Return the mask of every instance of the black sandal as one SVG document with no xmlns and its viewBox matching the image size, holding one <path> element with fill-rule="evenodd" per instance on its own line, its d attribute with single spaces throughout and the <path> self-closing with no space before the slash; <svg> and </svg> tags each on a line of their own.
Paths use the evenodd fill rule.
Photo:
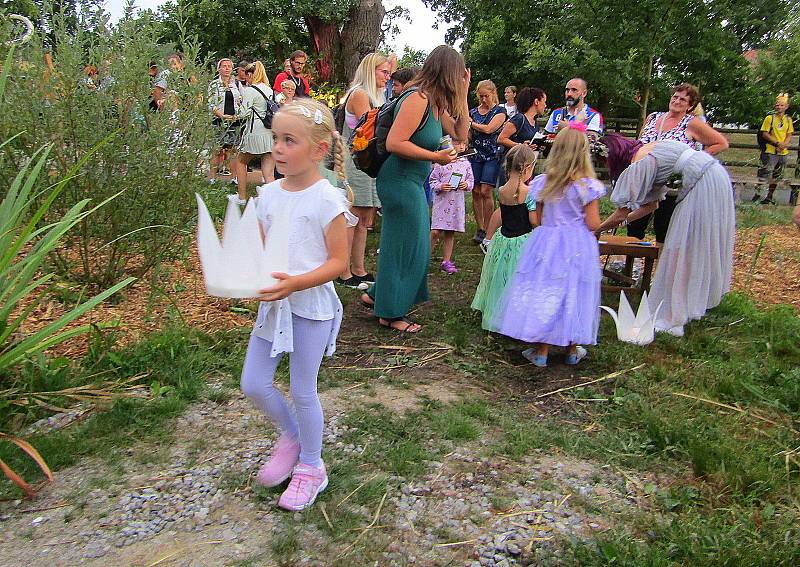
<svg viewBox="0 0 800 567">
<path fill-rule="evenodd" d="M 423 330 L 421 325 L 412 321 L 406 317 L 400 317 L 396 318 L 378 318 L 379 325 L 386 328 L 401 332 L 401 333 L 416 334 Z M 396 322 L 401 322 L 406 323 L 406 327 L 399 328 L 392 325 Z M 415 325 L 418 329 L 411 332 L 410 328 L 414 327 Z"/>
</svg>

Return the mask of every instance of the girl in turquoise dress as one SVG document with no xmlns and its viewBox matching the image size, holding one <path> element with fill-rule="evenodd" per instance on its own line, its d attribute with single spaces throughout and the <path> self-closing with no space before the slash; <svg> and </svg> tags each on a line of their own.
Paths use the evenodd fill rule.
<svg viewBox="0 0 800 567">
<path fill-rule="evenodd" d="M 361 298 L 362 302 L 373 309 L 380 325 L 405 332 L 417 333 L 422 327 L 408 319 L 407 315 L 414 304 L 428 300 L 427 276 L 430 253 L 430 228 L 429 211 L 423 185 L 431 169 L 431 163 L 448 164 L 457 157 L 451 149 L 438 150 L 442 134 L 446 133 L 457 139 L 465 139 L 469 125 L 467 94 L 471 74 L 465 67 L 463 56 L 451 47 L 442 45 L 434 49 L 428 57 L 420 73 L 401 96 L 386 143 L 390 156 L 382 167 L 377 178 L 377 192 L 382 204 L 383 215 L 376 282 Z"/>
<path fill-rule="evenodd" d="M 509 150 L 506 156 L 504 167 L 508 180 L 499 190 L 499 215 L 493 215 L 489 230 L 497 226 L 497 217 L 501 218 L 501 225 L 493 234 L 482 268 L 480 281 L 471 307 L 482 312 L 482 327 L 489 331 L 497 331 L 494 321 L 495 308 L 504 294 L 506 287 L 514 274 L 520 254 L 533 229 L 536 206 L 536 201 L 529 195 L 527 181 L 531 177 L 536 161 L 537 154 L 529 145 L 521 144 Z"/>
</svg>

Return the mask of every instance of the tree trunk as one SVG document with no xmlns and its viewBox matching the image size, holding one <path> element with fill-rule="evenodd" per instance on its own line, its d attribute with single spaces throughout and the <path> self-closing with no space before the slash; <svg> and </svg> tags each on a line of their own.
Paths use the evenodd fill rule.
<svg viewBox="0 0 800 567">
<path fill-rule="evenodd" d="M 343 68 L 342 78 L 345 82 L 352 78 L 361 60 L 366 54 L 376 51 L 380 40 L 382 23 L 386 12 L 380 0 L 360 0 L 349 12 L 341 33 L 341 57 Z"/>
<path fill-rule="evenodd" d="M 653 53 L 650 53 L 646 72 L 645 83 L 641 98 L 639 129 L 642 128 L 648 115 L 648 104 L 651 92 L 653 67 L 654 63 L 654 57 Z"/>
<path fill-rule="evenodd" d="M 320 82 L 330 82 L 336 75 L 338 54 L 340 49 L 340 37 L 337 23 L 323 20 L 316 16 L 305 16 L 305 21 L 311 37 L 311 43 L 317 55 L 316 67 Z"/>
</svg>

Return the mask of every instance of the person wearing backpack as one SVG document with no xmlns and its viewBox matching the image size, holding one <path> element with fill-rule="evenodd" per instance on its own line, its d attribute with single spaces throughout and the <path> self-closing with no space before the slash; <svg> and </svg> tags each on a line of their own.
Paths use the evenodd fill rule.
<svg viewBox="0 0 800 567">
<path fill-rule="evenodd" d="M 277 110 L 273 90 L 269 87 L 264 65 L 259 60 L 248 65 L 248 73 L 252 68 L 252 78 L 249 86 L 245 88 L 238 114 L 244 123 L 237 161 L 238 196 L 231 195 L 231 199 L 236 199 L 239 204 L 245 205 L 247 197 L 248 164 L 253 157 L 260 157 L 262 181 L 268 183 L 274 181 L 274 160 L 271 153 L 272 149 L 272 131 L 266 126 L 271 125 L 272 114 Z"/>
<path fill-rule="evenodd" d="M 759 181 L 763 183 L 769 182 L 767 195 L 760 204 L 774 204 L 773 194 L 777 186 L 778 181 L 782 176 L 789 152 L 788 147 L 794 132 L 792 118 L 785 114 L 789 106 L 789 98 L 787 94 L 781 92 L 776 98 L 774 106 L 774 113 L 766 116 L 759 131 L 759 144 L 762 148 L 761 155 L 761 165 L 757 174 Z M 760 200 L 759 188 L 758 187 L 751 201 L 756 202 Z"/>
<path fill-rule="evenodd" d="M 428 300 L 427 276 L 430 257 L 430 222 L 428 206 L 423 186 L 433 163 L 447 165 L 458 157 L 451 147 L 439 149 L 443 133 L 460 140 L 466 139 L 469 128 L 469 112 L 467 97 L 471 76 L 460 53 L 450 46 L 442 45 L 432 50 L 421 70 L 398 99 L 394 111 L 394 119 L 386 139 L 386 148 L 390 154 L 377 174 L 377 189 L 383 210 L 377 277 L 375 284 L 361 296 L 361 303 L 372 309 L 380 325 L 400 332 L 417 333 L 423 328 L 407 317 L 413 305 Z"/>
<path fill-rule="evenodd" d="M 348 269 L 337 278 L 336 282 L 351 288 L 364 290 L 375 281 L 374 275 L 368 272 L 365 265 L 366 244 L 368 231 L 372 228 L 377 208 L 381 206 L 376 189 L 376 181 L 365 173 L 356 168 L 351 156 L 348 153 L 346 160 L 347 177 L 354 196 L 353 206 L 351 212 L 359 218 L 358 223 L 350 233 L 352 238 L 350 262 Z M 363 58 L 356 71 L 339 114 L 343 111 L 342 134 L 343 141 L 349 140 L 352 131 L 363 115 L 372 109 L 382 106 L 385 101 L 384 90 L 390 75 L 390 64 L 386 57 L 378 53 L 370 53 Z"/>
</svg>

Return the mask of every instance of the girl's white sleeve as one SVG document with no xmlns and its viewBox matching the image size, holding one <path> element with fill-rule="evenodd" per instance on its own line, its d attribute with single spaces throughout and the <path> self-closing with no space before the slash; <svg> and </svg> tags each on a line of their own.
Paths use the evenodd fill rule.
<svg viewBox="0 0 800 567">
<path fill-rule="evenodd" d="M 327 227 L 330 222 L 340 214 L 344 215 L 348 226 L 354 226 L 358 223 L 358 218 L 350 212 L 349 204 L 346 198 L 339 189 L 328 183 L 324 189 L 319 203 L 318 216 L 321 227 Z"/>
</svg>

